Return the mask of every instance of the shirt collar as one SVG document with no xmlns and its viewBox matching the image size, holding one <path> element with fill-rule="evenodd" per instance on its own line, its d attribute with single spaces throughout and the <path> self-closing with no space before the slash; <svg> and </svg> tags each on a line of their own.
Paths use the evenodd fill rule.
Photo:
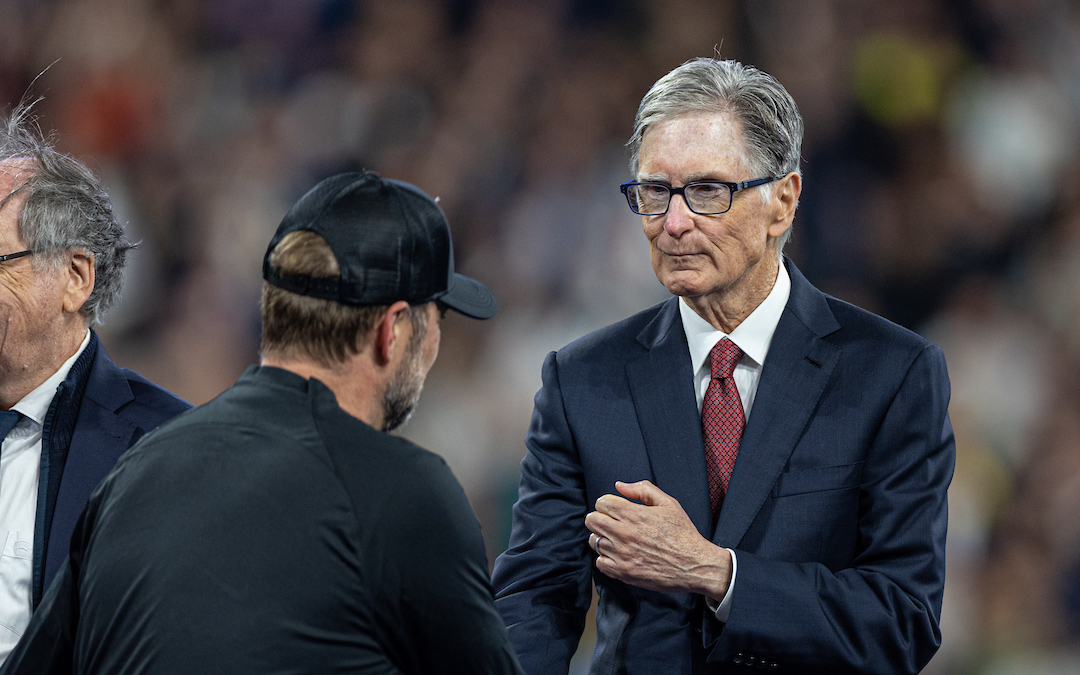
<svg viewBox="0 0 1080 675">
<path fill-rule="evenodd" d="M 75 362 L 88 345 L 91 333 L 88 329 L 81 344 L 74 354 L 64 362 L 58 370 L 44 382 L 25 396 L 11 408 L 34 421 L 39 427 L 43 427 L 45 419 L 54 396 L 58 387 L 66 378 Z"/>
<path fill-rule="evenodd" d="M 781 262 L 774 286 L 764 301 L 741 323 L 729 335 L 719 331 L 701 317 L 684 300 L 678 303 L 684 330 L 686 335 L 694 374 L 704 366 L 712 349 L 718 341 L 726 337 L 733 342 L 759 367 L 764 363 L 774 334 L 790 294 L 790 278 L 785 265 Z"/>
</svg>

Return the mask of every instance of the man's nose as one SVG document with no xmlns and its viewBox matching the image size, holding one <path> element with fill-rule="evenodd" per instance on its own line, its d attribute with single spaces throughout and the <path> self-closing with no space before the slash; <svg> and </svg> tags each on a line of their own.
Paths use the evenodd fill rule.
<svg viewBox="0 0 1080 675">
<path fill-rule="evenodd" d="M 665 217 L 664 229 L 670 236 L 677 237 L 693 227 L 693 218 L 694 214 L 687 205 L 682 194 L 672 194 L 669 205 L 668 211 Z"/>
</svg>

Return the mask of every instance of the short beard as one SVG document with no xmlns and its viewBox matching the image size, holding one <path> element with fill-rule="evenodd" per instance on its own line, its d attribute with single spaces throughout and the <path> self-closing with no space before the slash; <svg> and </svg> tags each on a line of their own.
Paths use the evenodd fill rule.
<svg viewBox="0 0 1080 675">
<path fill-rule="evenodd" d="M 392 432 L 407 423 L 418 404 L 425 379 L 420 375 L 424 344 L 427 330 L 426 314 L 421 307 L 410 309 L 409 319 L 412 325 L 412 334 L 406 348 L 406 353 L 394 374 L 388 382 L 383 394 L 383 410 L 384 414 L 382 432 Z"/>
</svg>

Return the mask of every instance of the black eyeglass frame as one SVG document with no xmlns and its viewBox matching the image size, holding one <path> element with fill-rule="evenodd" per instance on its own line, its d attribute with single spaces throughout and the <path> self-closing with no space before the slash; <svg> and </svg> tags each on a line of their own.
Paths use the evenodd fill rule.
<svg viewBox="0 0 1080 675">
<path fill-rule="evenodd" d="M 0 255 L 0 263 L 34 254 L 32 250 L 25 250 L 23 251 L 4 255 Z"/>
<path fill-rule="evenodd" d="M 718 215 L 728 212 L 732 206 L 736 192 L 766 184 L 782 179 L 785 176 L 770 176 L 737 182 L 710 180 L 691 181 L 682 186 L 677 188 L 660 181 L 627 181 L 620 185 L 620 190 L 624 195 L 631 210 L 637 215 L 650 216 L 657 216 L 666 214 L 670 208 L 672 197 L 677 194 L 683 197 L 684 202 L 690 211 L 699 215 Z M 727 207 L 724 211 L 704 212 L 695 209 L 686 198 L 684 190 L 698 185 L 725 185 L 729 190 L 730 196 Z M 630 188 L 644 185 L 658 186 L 667 189 L 669 194 L 666 207 L 661 213 L 642 213 L 635 208 L 629 192 Z"/>
</svg>

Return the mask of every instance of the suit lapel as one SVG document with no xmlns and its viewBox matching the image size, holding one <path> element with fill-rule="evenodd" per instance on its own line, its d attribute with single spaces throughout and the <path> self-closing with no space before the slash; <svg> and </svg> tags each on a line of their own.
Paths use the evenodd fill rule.
<svg viewBox="0 0 1080 675">
<path fill-rule="evenodd" d="M 712 541 L 723 546 L 737 546 L 768 496 L 790 456 L 822 394 L 839 356 L 839 348 L 821 338 L 839 328 L 823 294 L 813 288 L 790 261 L 785 259 L 791 278 L 791 295 L 775 332 L 762 372 L 752 411 L 746 425 L 737 460 Z"/>
<path fill-rule="evenodd" d="M 86 366 L 89 371 L 81 388 L 73 380 L 70 384 L 74 389 L 67 414 L 54 420 L 54 426 L 51 430 L 46 513 L 51 515 L 58 494 L 65 493 L 90 496 L 84 485 L 78 485 L 83 476 L 102 477 L 113 464 L 119 452 L 110 451 L 101 457 L 102 448 L 126 448 L 135 430 L 135 425 L 115 414 L 119 408 L 135 399 L 123 373 L 112 363 L 96 335 L 92 336 L 86 351 L 92 355 Z M 96 465 L 97 472 L 87 470 L 89 465 Z M 78 452 L 70 455 L 69 448 L 77 448 Z"/>
<path fill-rule="evenodd" d="M 109 358 L 96 336 L 92 336 L 84 356 L 90 360 L 85 366 L 78 361 L 69 378 L 76 376 L 75 367 L 88 367 L 84 385 L 77 387 L 74 379 L 67 383 L 72 387 L 71 397 L 62 415 L 53 415 L 50 431 L 48 466 L 40 478 L 48 477 L 46 483 L 39 486 L 39 507 L 44 509 L 44 517 L 38 519 L 36 534 L 43 543 L 38 557 L 41 573 L 35 576 L 34 597 L 35 604 L 40 600 L 45 581 L 51 579 L 66 556 L 48 553 L 58 551 L 65 552 L 77 519 L 96 484 L 114 465 L 118 456 L 128 447 L 137 430 L 136 425 L 117 415 L 116 411 L 134 398 L 125 376 Z"/>
<path fill-rule="evenodd" d="M 712 528 L 702 436 L 693 385 L 693 375 L 688 348 L 678 311 L 678 298 L 673 298 L 664 304 L 655 318 L 638 336 L 638 341 L 648 350 L 645 355 L 627 364 L 626 370 L 635 409 L 656 483 L 666 493 L 678 500 L 701 534 L 709 539 Z"/>
</svg>

